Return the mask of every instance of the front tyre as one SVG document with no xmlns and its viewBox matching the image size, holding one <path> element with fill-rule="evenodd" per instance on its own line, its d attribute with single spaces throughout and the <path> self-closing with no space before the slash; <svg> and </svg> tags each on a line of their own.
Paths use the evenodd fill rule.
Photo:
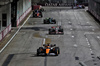
<svg viewBox="0 0 100 66">
<path fill-rule="evenodd" d="M 60 55 L 60 51 L 59 47 L 56 47 L 55 50 L 55 54 L 57 57 L 59 53 Z"/>
</svg>

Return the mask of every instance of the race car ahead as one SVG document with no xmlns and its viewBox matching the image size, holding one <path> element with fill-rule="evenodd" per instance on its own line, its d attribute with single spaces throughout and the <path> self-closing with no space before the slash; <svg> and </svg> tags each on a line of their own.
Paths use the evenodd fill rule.
<svg viewBox="0 0 100 66">
<path fill-rule="evenodd" d="M 42 11 L 38 10 L 34 10 L 33 13 L 33 17 L 44 17 L 42 15 Z"/>
<path fill-rule="evenodd" d="M 62 30 L 61 26 L 56 26 L 58 27 L 51 27 L 49 30 L 49 34 L 52 35 L 59 35 L 60 33 L 60 35 L 64 34 L 63 29 Z"/>
<path fill-rule="evenodd" d="M 44 24 L 56 24 L 56 20 L 52 18 L 45 18 L 44 20 Z"/>
<path fill-rule="evenodd" d="M 58 56 L 59 53 L 60 55 L 60 48 L 55 46 L 57 45 L 55 44 L 44 44 L 43 47 L 39 47 L 37 50 L 37 56 L 44 55 L 51 55 L 49 54 L 53 53 L 53 55 Z"/>
<path fill-rule="evenodd" d="M 76 9 L 84 9 L 86 7 L 83 5 L 75 5 L 77 6 L 72 6 L 72 10 L 73 8 Z"/>
</svg>

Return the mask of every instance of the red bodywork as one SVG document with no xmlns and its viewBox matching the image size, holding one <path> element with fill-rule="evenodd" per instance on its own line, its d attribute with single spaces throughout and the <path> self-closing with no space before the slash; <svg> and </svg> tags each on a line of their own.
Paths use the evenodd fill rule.
<svg viewBox="0 0 100 66">
<path fill-rule="evenodd" d="M 34 5 L 33 8 L 33 10 L 40 9 L 40 6 L 42 5 Z"/>
</svg>

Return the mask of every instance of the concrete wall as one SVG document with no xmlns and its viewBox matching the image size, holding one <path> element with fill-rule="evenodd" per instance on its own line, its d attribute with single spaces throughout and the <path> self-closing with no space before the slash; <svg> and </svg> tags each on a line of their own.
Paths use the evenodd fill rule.
<svg viewBox="0 0 100 66">
<path fill-rule="evenodd" d="M 11 25 L 11 5 L 9 4 L 6 5 L 1 7 L 0 10 L 0 20 L 1 22 L 0 27 L 0 31 L 4 30 L 10 23 Z M 6 13 L 7 15 L 7 26 L 5 27 L 2 26 L 2 13 Z"/>
<path fill-rule="evenodd" d="M 100 21 L 100 0 L 89 0 L 89 5 L 88 9 L 90 12 L 91 13 Z"/>
<path fill-rule="evenodd" d="M 23 13 L 23 0 L 19 0 L 17 3 L 17 20 Z"/>
<path fill-rule="evenodd" d="M 2 6 L 0 9 L 0 22 L 1 20 L 0 25 L 0 42 L 11 30 L 11 4 L 9 4 Z M 3 27 L 2 24 L 2 14 L 5 13 L 7 14 L 7 26 Z"/>
<path fill-rule="evenodd" d="M 17 21 L 17 27 L 20 23 L 31 10 L 31 0 L 19 0 L 17 4 L 17 19 L 16 23 Z"/>
<path fill-rule="evenodd" d="M 19 0 L 17 4 L 17 20 L 30 6 L 31 8 L 31 0 Z"/>
<path fill-rule="evenodd" d="M 0 8 L 0 42 L 11 30 L 11 4 L 6 4 L 8 5 L 5 5 L 1 7 Z M 16 23 L 17 21 L 17 27 L 21 21 L 25 18 L 25 15 L 26 17 L 29 12 L 30 14 L 31 8 L 31 0 L 19 0 L 17 3 L 17 15 L 16 20 L 17 18 Z M 5 27 L 2 26 L 2 13 L 6 13 L 7 15 L 7 26 Z"/>
</svg>

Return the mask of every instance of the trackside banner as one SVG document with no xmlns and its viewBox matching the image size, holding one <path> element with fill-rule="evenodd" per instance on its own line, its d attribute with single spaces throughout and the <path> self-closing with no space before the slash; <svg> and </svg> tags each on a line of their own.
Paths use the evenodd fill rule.
<svg viewBox="0 0 100 66">
<path fill-rule="evenodd" d="M 20 23 L 27 15 L 32 9 L 31 7 L 27 9 L 22 15 L 22 17 L 21 15 L 17 21 L 17 27 Z"/>
</svg>

